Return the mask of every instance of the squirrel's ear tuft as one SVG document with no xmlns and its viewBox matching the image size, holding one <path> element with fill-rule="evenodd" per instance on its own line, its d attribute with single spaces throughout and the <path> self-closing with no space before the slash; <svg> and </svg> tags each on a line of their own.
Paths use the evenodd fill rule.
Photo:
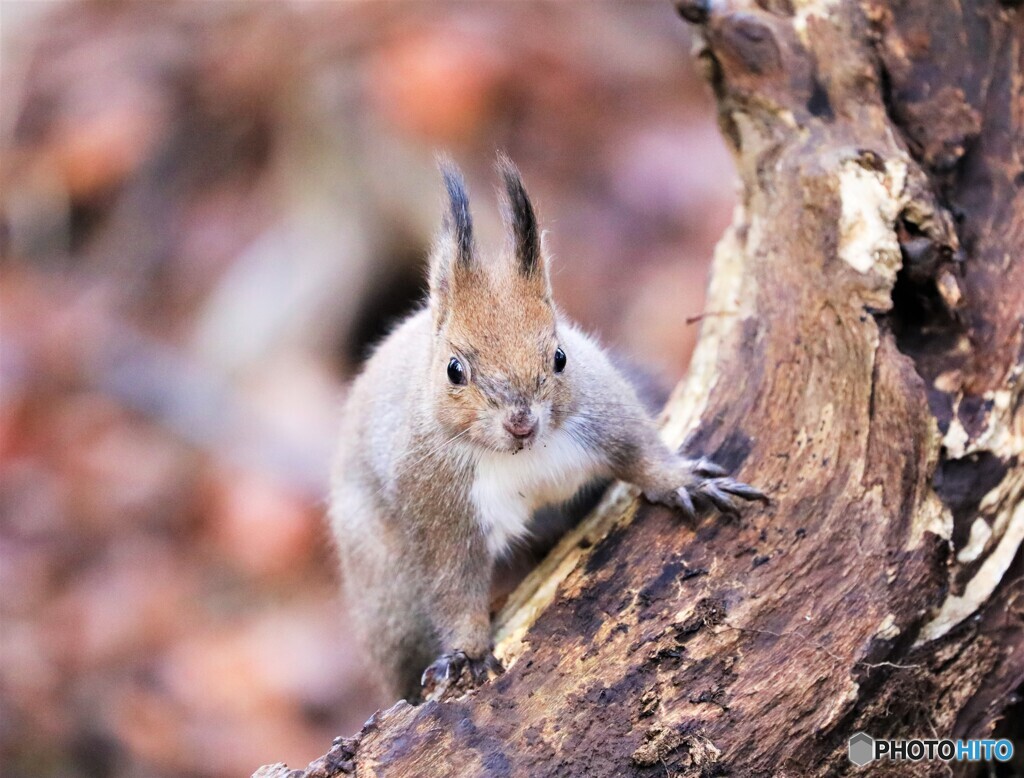
<svg viewBox="0 0 1024 778">
<path fill-rule="evenodd" d="M 438 155 L 438 165 L 444 182 L 447 200 L 441 230 L 431 255 L 429 281 L 431 299 L 438 321 L 443 320 L 450 304 L 450 296 L 461 275 L 474 269 L 476 261 L 471 218 L 465 184 L 461 171 L 447 156 Z"/>
<path fill-rule="evenodd" d="M 545 272 L 541 248 L 540 234 L 534 210 L 525 189 L 519 171 L 513 162 L 503 153 L 499 152 L 496 165 L 505 190 L 503 200 L 506 223 L 511 233 L 514 259 L 520 272 L 528 278 L 544 278 Z"/>
<path fill-rule="evenodd" d="M 465 184 L 462 173 L 452 160 L 446 156 L 440 156 L 437 161 L 444 181 L 448 202 L 442 226 L 443 236 L 451 253 L 451 258 L 455 264 L 467 267 L 473 262 L 474 248 L 473 244 L 472 223 Z"/>
</svg>

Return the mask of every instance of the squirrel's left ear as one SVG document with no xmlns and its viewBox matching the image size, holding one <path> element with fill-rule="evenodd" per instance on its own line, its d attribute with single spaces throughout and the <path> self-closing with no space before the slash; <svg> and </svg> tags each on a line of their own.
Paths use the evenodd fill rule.
<svg viewBox="0 0 1024 778">
<path fill-rule="evenodd" d="M 544 288 L 546 294 L 549 282 L 547 264 L 541 248 L 541 236 L 534 210 L 527 194 L 517 167 L 504 153 L 499 153 L 496 166 L 504 186 L 503 209 L 507 228 L 511 234 L 512 246 L 512 254 L 518 272 L 528 279 L 540 282 Z"/>
</svg>

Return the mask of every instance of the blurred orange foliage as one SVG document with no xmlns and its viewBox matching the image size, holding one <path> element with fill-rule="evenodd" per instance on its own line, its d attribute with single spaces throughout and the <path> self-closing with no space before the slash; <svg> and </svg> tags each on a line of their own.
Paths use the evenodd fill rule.
<svg viewBox="0 0 1024 778">
<path fill-rule="evenodd" d="M 4 776 L 238 776 L 272 760 L 301 765 L 323 752 L 335 735 L 352 733 L 379 703 L 345 627 L 332 551 L 322 524 L 335 415 L 346 381 L 374 340 L 422 298 L 423 261 L 441 210 L 433 152 L 446 148 L 467 170 L 483 244 L 500 240 L 491 173 L 495 149 L 504 148 L 521 166 L 548 233 L 557 296 L 565 309 L 622 351 L 674 381 L 684 371 L 697 330 L 684 320 L 701 312 L 707 262 L 734 205 L 732 166 L 714 128 L 711 101 L 691 66 L 686 29 L 666 3 L 247 3 L 11 2 L 3 7 L 0 166 L 3 261 L 0 270 L 0 754 Z"/>
</svg>

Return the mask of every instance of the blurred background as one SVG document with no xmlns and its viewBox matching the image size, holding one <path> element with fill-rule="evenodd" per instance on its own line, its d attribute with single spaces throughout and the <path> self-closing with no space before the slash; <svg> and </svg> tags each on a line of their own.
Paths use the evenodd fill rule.
<svg viewBox="0 0 1024 778">
<path fill-rule="evenodd" d="M 694 343 L 711 250 L 731 216 L 736 187 L 730 160 L 716 130 L 712 102 L 690 58 L 688 31 L 669 3 L 123 2 L 1 1 L 0 8 L 0 692 L 0 773 L 10 776 L 237 776 L 279 759 L 300 767 L 326 750 L 335 735 L 353 733 L 378 705 L 345 625 L 323 513 L 336 416 L 347 383 L 371 343 L 423 297 L 425 256 L 442 208 L 434 151 L 446 149 L 465 169 L 483 247 L 500 241 L 491 164 L 499 147 L 517 160 L 549 235 L 556 297 L 568 313 L 621 352 L 673 383 L 683 375 Z"/>
</svg>

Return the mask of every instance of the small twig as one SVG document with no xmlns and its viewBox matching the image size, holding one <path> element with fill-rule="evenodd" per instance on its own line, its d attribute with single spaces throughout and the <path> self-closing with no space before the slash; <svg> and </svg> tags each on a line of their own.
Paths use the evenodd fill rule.
<svg viewBox="0 0 1024 778">
<path fill-rule="evenodd" d="M 798 630 L 793 630 L 781 633 L 756 628 L 736 626 L 726 621 L 722 621 L 723 626 L 742 632 L 749 632 L 768 635 L 780 638 L 796 636 L 804 640 L 807 645 L 825 653 L 839 663 L 846 663 L 844 659 L 823 645 L 812 641 L 805 635 Z M 875 663 L 857 661 L 852 665 L 873 669 L 881 667 L 890 667 L 898 669 L 917 669 L 924 666 L 920 664 L 899 664 L 887 661 Z"/>
<path fill-rule="evenodd" d="M 706 311 L 696 315 L 685 318 L 685 324 L 690 325 L 699 322 L 708 317 L 727 316 L 733 316 L 737 314 L 737 311 Z"/>
</svg>

